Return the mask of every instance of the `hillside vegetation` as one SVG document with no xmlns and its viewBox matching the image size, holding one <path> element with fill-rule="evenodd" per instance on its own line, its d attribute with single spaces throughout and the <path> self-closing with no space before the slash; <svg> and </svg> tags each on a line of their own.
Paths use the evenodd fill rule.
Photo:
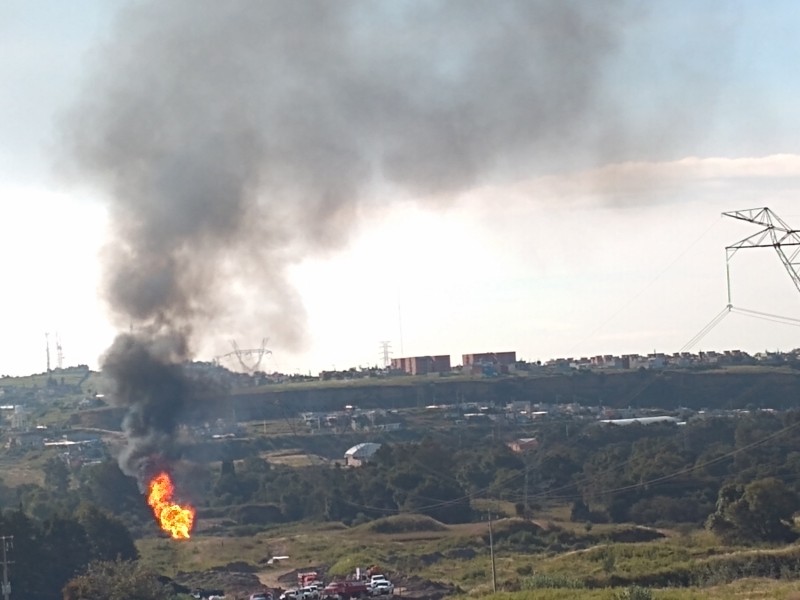
<svg viewBox="0 0 800 600">
<path fill-rule="evenodd" d="M 773 395 L 784 389 L 790 405 L 793 372 L 754 377 L 748 373 L 591 375 L 576 374 L 564 382 L 576 395 L 559 397 L 580 407 L 620 386 L 637 402 L 645 391 L 701 383 L 732 394 L 712 401 L 732 410 L 691 415 L 685 424 L 603 426 L 595 418 L 563 412 L 540 420 L 520 419 L 496 407 L 487 413 L 491 418 L 470 422 L 425 409 L 427 394 L 446 405 L 440 382 L 407 387 L 423 406 L 393 409 L 392 417 L 404 425 L 398 431 L 312 430 L 299 419 L 300 407 L 261 399 L 265 411 L 278 410 L 277 418 L 245 422 L 233 438 L 181 432 L 179 457 L 171 465 L 180 500 L 197 508 L 197 524 L 190 541 L 176 542 L 160 534 L 135 480 L 122 474 L 110 450 L 102 460 L 82 464 L 62 448 L 18 447 L 4 450 L 0 499 L 4 512 L 3 533 L 28 542 L 15 548 L 14 577 L 22 597 L 45 600 L 96 558 L 112 558 L 88 514 L 135 542 L 138 570 L 132 574 L 119 565 L 93 571 L 86 577 L 171 577 L 175 586 L 166 597 L 177 597 L 194 585 L 219 586 L 241 596 L 261 586 L 290 588 L 297 570 L 316 569 L 327 577 L 345 577 L 358 568 L 379 564 L 407 596 L 435 600 L 444 596 L 491 594 L 495 584 L 502 598 L 655 598 L 790 597 L 799 591 L 800 565 L 794 516 L 800 488 L 800 411 L 772 409 Z M 502 399 L 525 400 L 533 380 L 513 379 L 470 383 Z M 380 441 L 382 448 L 360 468 L 342 467 L 342 450 L 361 441 Z M 70 408 L 72 401 L 45 394 L 36 404 L 36 415 L 55 413 L 71 418 L 98 411 Z M 51 563 L 69 547 L 70 567 L 39 576 L 40 565 Z M 199 406 L 245 402 L 257 403 L 258 395 L 239 395 L 230 400 L 205 398 Z M 510 441 L 534 437 L 538 443 L 527 453 L 513 452 Z M 117 439 L 110 431 L 92 430 L 110 443 Z M 351 399 L 372 387 L 351 388 Z M 686 406 L 684 396 L 671 399 L 673 406 Z"/>
</svg>

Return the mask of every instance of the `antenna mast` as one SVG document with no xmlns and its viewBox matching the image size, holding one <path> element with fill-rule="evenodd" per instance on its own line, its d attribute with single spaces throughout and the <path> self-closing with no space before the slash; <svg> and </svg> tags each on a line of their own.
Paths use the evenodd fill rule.
<svg viewBox="0 0 800 600">
<path fill-rule="evenodd" d="M 57 367 L 59 370 L 63 369 L 63 362 L 64 358 L 62 344 L 61 346 L 60 338 L 59 334 L 56 334 L 56 338 L 57 360 Z"/>
<path fill-rule="evenodd" d="M 46 344 L 46 372 L 49 374 L 51 371 L 50 355 L 49 340 L 49 333 L 45 332 Z"/>
</svg>

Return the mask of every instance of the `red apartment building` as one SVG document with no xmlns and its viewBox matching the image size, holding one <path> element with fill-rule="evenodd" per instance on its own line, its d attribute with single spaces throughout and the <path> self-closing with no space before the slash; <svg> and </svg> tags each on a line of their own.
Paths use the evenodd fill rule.
<svg viewBox="0 0 800 600">
<path fill-rule="evenodd" d="M 411 375 L 425 375 L 431 373 L 441 373 L 451 371 L 450 355 L 439 355 L 437 356 L 422 356 L 416 357 L 394 358 L 390 361 L 392 370 L 402 371 Z"/>
</svg>

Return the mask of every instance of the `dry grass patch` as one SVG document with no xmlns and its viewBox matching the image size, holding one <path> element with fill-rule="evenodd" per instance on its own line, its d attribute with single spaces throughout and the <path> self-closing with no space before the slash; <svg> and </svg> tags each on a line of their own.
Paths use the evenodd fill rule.
<svg viewBox="0 0 800 600">
<path fill-rule="evenodd" d="M 302 467 L 323 465 L 330 464 L 329 460 L 317 455 L 303 453 L 295 449 L 291 450 L 285 450 L 274 452 L 262 453 L 261 457 L 268 462 L 272 464 L 293 467 Z"/>
</svg>

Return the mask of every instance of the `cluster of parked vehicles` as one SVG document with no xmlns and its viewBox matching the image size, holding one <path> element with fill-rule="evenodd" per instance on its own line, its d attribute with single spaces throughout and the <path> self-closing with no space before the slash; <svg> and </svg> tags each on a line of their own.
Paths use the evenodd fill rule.
<svg viewBox="0 0 800 600">
<path fill-rule="evenodd" d="M 196 589 L 190 595 L 197 600 L 227 600 L 223 590 L 214 590 Z M 249 596 L 249 600 L 274 600 L 271 592 L 267 591 L 253 593 Z"/>
<path fill-rule="evenodd" d="M 280 595 L 279 600 L 350 600 L 372 596 L 394 596 L 394 585 L 382 574 L 375 573 L 362 578 L 351 579 L 340 581 L 335 581 L 325 585 L 318 581 L 303 581 L 304 585 L 300 587 L 287 590 Z"/>
<path fill-rule="evenodd" d="M 272 591 L 268 590 L 251 594 L 248 600 L 349 600 L 364 599 L 371 597 L 386 596 L 390 597 L 394 595 L 395 588 L 385 575 L 378 573 L 373 567 L 362 573 L 359 569 L 352 577 L 345 580 L 332 582 L 325 586 L 318 578 L 316 572 L 298 573 L 298 587 L 286 590 L 276 599 Z M 193 598 L 200 600 L 226 600 L 223 590 L 209 590 L 199 589 L 192 592 Z"/>
</svg>

